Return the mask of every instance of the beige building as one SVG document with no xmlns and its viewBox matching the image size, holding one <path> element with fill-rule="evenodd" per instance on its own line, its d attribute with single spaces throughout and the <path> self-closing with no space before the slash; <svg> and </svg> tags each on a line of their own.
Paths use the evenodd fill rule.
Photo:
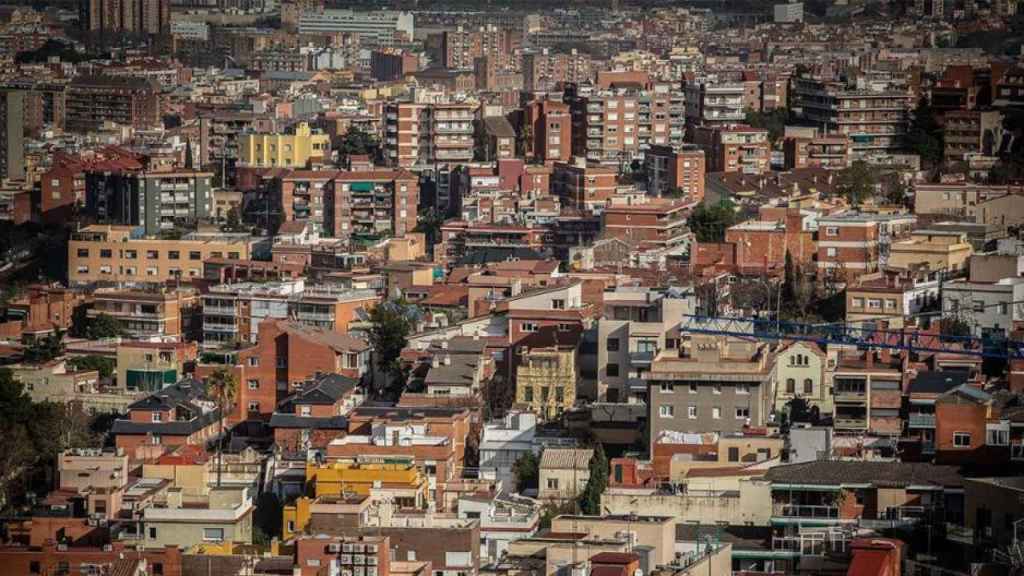
<svg viewBox="0 0 1024 576">
<path fill-rule="evenodd" d="M 73 403 L 78 405 L 88 412 L 123 413 L 131 403 L 137 399 L 135 395 L 109 392 L 101 392 L 98 385 L 99 375 L 95 370 L 74 371 L 62 360 L 41 364 L 23 364 L 10 366 L 14 379 L 22 383 L 26 391 L 35 402 L 49 401 L 62 404 Z"/>
<path fill-rule="evenodd" d="M 541 500 L 570 500 L 581 494 L 589 478 L 589 463 L 595 452 L 591 449 L 561 448 L 548 448 L 543 451 L 539 468 L 539 490 L 538 495 Z"/>
<path fill-rule="evenodd" d="M 118 386 L 130 390 L 154 391 L 177 382 L 184 376 L 186 363 L 196 360 L 198 347 L 196 342 L 123 342 L 117 346 L 116 355 L 117 379 Z"/>
<path fill-rule="evenodd" d="M 142 515 L 143 533 L 143 545 L 147 548 L 159 548 L 170 545 L 186 548 L 204 544 L 216 544 L 228 541 L 247 544 L 252 543 L 253 513 L 255 509 L 249 488 L 213 488 L 206 497 L 186 498 L 182 489 L 168 489 L 165 501 L 146 507 Z"/>
<path fill-rule="evenodd" d="M 200 301 L 196 290 L 192 288 L 167 289 L 162 287 L 156 290 L 133 290 L 101 289 L 94 292 L 94 307 L 87 311 L 88 317 L 93 319 L 101 315 L 109 316 L 116 321 L 120 330 L 130 337 L 141 339 L 158 338 L 181 339 L 196 335 Z"/>
<path fill-rule="evenodd" d="M 58 459 L 59 488 L 64 489 L 72 489 L 81 491 L 91 488 L 123 488 L 128 482 L 128 457 L 122 450 L 76 449 L 62 452 Z"/>
<path fill-rule="evenodd" d="M 523 349 L 522 362 L 517 370 L 516 399 L 517 403 L 524 405 L 544 419 L 554 419 L 574 405 L 576 397 L 576 385 L 577 379 L 575 361 L 575 350 L 571 348 L 565 349 L 551 347 L 545 348 Z"/>
<path fill-rule="evenodd" d="M 891 244 L 887 263 L 890 268 L 909 269 L 921 267 L 936 271 L 955 272 L 966 269 L 973 250 L 965 232 L 930 230 L 925 229 L 913 232 L 910 238 Z"/>
<path fill-rule="evenodd" d="M 68 249 L 69 259 L 68 268 L 69 284 L 74 285 L 133 283 L 157 283 L 203 277 L 203 260 L 210 258 L 223 258 L 247 260 L 252 258 L 255 245 L 258 241 L 247 234 L 190 234 L 178 240 L 136 237 L 134 227 L 113 225 L 92 225 L 72 234 Z"/>
<path fill-rule="evenodd" d="M 766 526 L 771 517 L 770 483 L 759 477 L 738 471 L 734 476 L 714 477 L 716 481 L 720 479 L 727 481 L 721 486 L 716 485 L 714 489 L 688 489 L 684 493 L 672 494 L 653 488 L 637 488 L 609 487 L 601 496 L 602 509 L 613 515 L 666 515 L 705 525 L 724 524 Z"/>
<path fill-rule="evenodd" d="M 822 415 L 832 414 L 831 382 L 829 378 L 830 361 L 827 354 L 817 344 L 803 341 L 796 341 L 783 348 L 776 357 L 776 386 L 773 397 L 773 405 L 776 412 L 780 412 L 786 404 L 794 398 L 799 397 L 807 401 L 809 407 L 817 407 Z M 835 365 L 833 359 L 830 365 Z"/>
<path fill-rule="evenodd" d="M 551 531 L 558 533 L 581 533 L 593 537 L 608 539 L 628 538 L 633 546 L 641 544 L 652 548 L 652 564 L 659 565 L 671 564 L 675 558 L 675 549 L 677 517 L 662 514 L 647 516 L 637 515 L 605 515 L 599 516 L 561 515 L 552 519 Z"/>
</svg>

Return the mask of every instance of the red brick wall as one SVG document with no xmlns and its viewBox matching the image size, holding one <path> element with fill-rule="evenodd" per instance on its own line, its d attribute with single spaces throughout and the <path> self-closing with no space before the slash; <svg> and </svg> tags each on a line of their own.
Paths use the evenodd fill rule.
<svg viewBox="0 0 1024 576">
<path fill-rule="evenodd" d="M 957 403 L 960 401 L 944 401 L 935 403 L 936 417 L 935 446 L 937 452 L 966 451 L 974 450 L 984 445 L 986 432 L 986 410 L 984 406 L 971 403 Z M 955 432 L 966 432 L 971 434 L 971 446 L 963 448 L 954 446 L 954 436 Z"/>
</svg>

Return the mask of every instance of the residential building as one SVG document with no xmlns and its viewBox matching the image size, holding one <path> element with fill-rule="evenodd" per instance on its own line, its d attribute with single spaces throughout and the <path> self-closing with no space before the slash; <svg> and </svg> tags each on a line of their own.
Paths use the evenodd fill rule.
<svg viewBox="0 0 1024 576">
<path fill-rule="evenodd" d="M 98 222 L 142 227 L 146 234 L 155 235 L 162 231 L 179 227 L 194 228 L 199 221 L 208 219 L 212 214 L 212 173 L 192 170 L 154 171 L 117 170 L 103 162 L 85 171 L 85 201 L 83 212 L 93 217 Z"/>
<path fill-rule="evenodd" d="M 767 130 L 740 124 L 716 125 L 694 127 L 693 131 L 694 135 L 694 142 L 704 150 L 707 160 L 707 168 L 709 172 L 740 172 L 744 174 L 760 175 L 766 173 L 770 168 L 770 147 Z"/>
<path fill-rule="evenodd" d="M 689 342 L 677 340 L 654 358 L 650 370 L 642 375 L 648 383 L 648 423 L 652 449 L 657 439 L 667 432 L 698 433 L 712 431 L 723 433 L 738 432 L 749 426 L 761 426 L 767 423 L 774 370 L 773 355 L 766 345 L 727 338 L 694 335 Z"/>
<path fill-rule="evenodd" d="M 143 236 L 138 228 L 118 225 L 89 225 L 72 234 L 68 246 L 69 263 L 68 268 L 69 281 L 71 285 L 130 283 L 157 283 L 201 277 L 203 261 L 209 258 L 249 259 L 253 257 L 261 240 L 245 234 L 218 234 L 190 233 L 177 240 L 149 238 Z"/>
<path fill-rule="evenodd" d="M 398 574 L 402 562 L 395 560 L 394 565 L 396 570 L 392 570 L 390 539 L 386 536 L 360 536 L 329 537 L 319 535 L 298 537 L 295 541 L 295 552 L 296 576 L 320 576 L 325 567 L 336 566 L 341 570 L 355 573 L 361 570 L 369 576 L 393 576 Z"/>
<path fill-rule="evenodd" d="M 625 538 L 635 552 L 640 544 L 650 547 L 648 561 L 655 566 L 670 565 L 675 561 L 676 555 L 675 547 L 676 529 L 680 519 L 665 515 L 611 515 L 603 514 L 592 516 L 563 514 L 552 519 L 552 532 L 578 532 L 602 539 L 618 539 Z M 599 564 L 606 562 L 607 554 L 592 557 L 592 562 Z"/>
<path fill-rule="evenodd" d="M 128 33 L 144 34 L 152 36 L 168 35 L 171 27 L 170 0 L 86 0 L 79 4 L 79 25 L 84 32 L 110 37 L 117 34 Z"/>
<path fill-rule="evenodd" d="M 512 126 L 504 116 L 488 116 L 478 122 L 479 131 L 477 135 L 479 142 L 477 146 L 486 162 L 505 160 L 514 158 L 516 154 L 515 144 L 516 140 L 516 134 Z"/>
<path fill-rule="evenodd" d="M 660 351 L 669 348 L 670 333 L 684 313 L 693 313 L 695 304 L 691 295 L 672 290 L 662 293 L 647 289 L 636 289 L 621 287 L 614 291 L 604 292 L 603 297 L 604 314 L 597 322 L 597 391 L 586 396 L 613 402 L 620 402 L 635 398 L 646 398 L 648 385 L 642 376 L 648 370 L 655 355 Z"/>
<path fill-rule="evenodd" d="M 274 434 L 274 444 L 290 454 L 302 454 L 311 449 L 324 450 L 329 442 L 347 434 L 348 428 L 347 414 L 365 399 L 358 387 L 360 381 L 337 374 L 321 374 L 304 383 L 277 405 L 269 422 Z"/>
<path fill-rule="evenodd" d="M 978 206 L 987 200 L 1008 195 L 1014 191 L 1012 187 L 996 185 L 984 185 L 973 183 L 914 183 L 914 213 L 921 215 L 941 215 L 973 221 L 977 219 Z"/>
<path fill-rule="evenodd" d="M 1024 515 L 1024 499 L 1024 477 L 1017 476 L 997 477 L 964 478 L 964 495 L 963 516 L 964 524 L 971 532 L 976 542 L 991 546 L 995 549 L 1003 549 L 1018 540 L 1019 521 Z"/>
<path fill-rule="evenodd" d="M 552 420 L 559 418 L 561 414 L 576 405 L 577 386 L 576 349 L 555 347 L 520 348 L 520 358 L 516 374 L 516 403 L 527 407 L 543 419 Z"/>
<path fill-rule="evenodd" d="M 514 464 L 526 453 L 536 453 L 538 446 L 535 442 L 537 430 L 537 416 L 533 411 L 513 410 L 506 414 L 502 419 L 485 423 L 481 432 L 479 464 L 480 468 L 494 474 L 496 478 L 505 482 L 512 481 Z"/>
<path fill-rule="evenodd" d="M 521 36 L 517 36 L 514 30 L 493 25 L 487 25 L 472 29 L 468 29 L 462 26 L 458 26 L 453 30 L 447 30 L 442 33 L 441 52 L 443 57 L 442 64 L 445 68 L 455 70 L 472 70 L 474 63 L 478 58 L 488 58 L 509 61 L 521 42 Z"/>
<path fill-rule="evenodd" d="M 899 153 L 908 124 L 910 111 L 914 104 L 914 96 L 909 91 L 896 88 L 890 89 L 866 90 L 850 88 L 842 83 L 802 77 L 793 78 L 792 96 L 794 108 L 800 109 L 803 118 L 823 128 L 826 134 L 840 134 L 848 136 L 852 142 L 851 154 L 854 159 L 881 154 Z"/>
<path fill-rule="evenodd" d="M 543 501 L 568 501 L 576 499 L 583 491 L 589 479 L 590 471 L 590 461 L 594 453 L 593 449 L 567 448 L 547 448 L 542 452 L 539 468 L 539 483 L 538 498 Z"/>
<path fill-rule="evenodd" d="M 97 370 L 78 370 L 71 368 L 63 359 L 35 364 L 15 364 L 10 367 L 13 379 L 22 384 L 25 391 L 35 402 L 47 402 L 75 406 L 86 412 L 108 414 L 121 414 L 138 397 L 134 394 L 126 394 L 119 391 L 104 390 L 99 384 L 99 374 Z"/>
<path fill-rule="evenodd" d="M 838 136 L 792 137 L 786 137 L 783 143 L 784 157 L 784 169 L 789 170 L 811 167 L 819 167 L 829 169 L 846 169 L 850 164 L 850 154 L 851 142 L 849 136 Z"/>
<path fill-rule="evenodd" d="M 935 455 L 936 439 L 936 431 L 937 399 L 958 387 L 967 384 L 971 374 L 965 370 L 928 370 L 918 372 L 910 382 L 906 396 L 907 419 L 904 437 L 901 441 L 916 451 L 921 460 L 931 459 Z M 947 417 L 964 409 L 952 407 L 948 404 L 956 404 L 956 397 L 947 397 L 945 401 L 947 407 L 943 409 Z M 907 453 L 906 460 L 912 460 L 912 449 L 904 449 Z M 961 432 L 971 432 L 959 425 L 953 425 Z M 971 444 L 962 438 L 961 443 Z"/>
<path fill-rule="evenodd" d="M 788 1 L 790 2 L 779 4 L 774 4 L 774 23 L 800 23 L 804 21 L 803 6 L 803 2 L 798 2 Z"/>
<path fill-rule="evenodd" d="M 833 426 L 836 432 L 858 433 L 862 434 L 866 432 L 880 436 L 899 436 L 903 429 L 901 415 L 904 365 L 899 358 L 893 357 L 886 348 L 880 351 L 868 350 L 862 354 L 850 355 L 840 354 L 832 375 L 833 389 L 833 400 L 835 407 Z"/>
<path fill-rule="evenodd" d="M 440 104 L 404 102 L 387 103 L 384 108 L 385 134 L 383 145 L 386 162 L 391 166 L 403 168 L 433 166 L 437 164 L 469 162 L 474 158 L 473 124 L 475 105 L 458 103 Z"/>
<path fill-rule="evenodd" d="M 24 115 L 25 103 L 25 92 L 11 90 L 0 92 L 0 178 L 15 180 L 22 180 L 25 176 L 25 119 Z"/>
<path fill-rule="evenodd" d="M 533 536 L 538 530 L 540 518 L 540 507 L 535 500 L 511 494 L 495 494 L 461 496 L 457 502 L 457 513 L 460 518 L 469 519 L 476 518 L 480 520 L 481 558 L 493 562 L 502 559 L 507 552 L 511 542 Z"/>
<path fill-rule="evenodd" d="M 415 72 L 419 69 L 419 60 L 416 54 L 403 50 L 391 48 L 383 48 L 371 52 L 371 75 L 374 80 L 388 82 L 402 79 L 408 74 Z"/>
<path fill-rule="evenodd" d="M 691 234 L 686 225 L 686 216 L 691 205 L 679 200 L 661 198 L 631 197 L 622 200 L 612 199 L 602 211 L 602 226 L 607 236 L 622 239 L 645 248 L 667 248 L 684 244 L 689 241 Z"/>
<path fill-rule="evenodd" d="M 127 76 L 101 76 L 81 75 L 75 77 L 68 85 L 65 97 L 65 126 L 68 131 L 79 132 L 88 132 L 98 130 L 104 122 L 111 122 L 124 126 L 140 129 L 148 129 L 160 125 L 160 98 L 156 85 L 149 80 Z"/>
<path fill-rule="evenodd" d="M 196 290 L 188 287 L 155 291 L 106 289 L 100 289 L 95 292 L 93 307 L 87 311 L 88 318 L 94 319 L 102 315 L 114 319 L 120 331 L 134 338 L 140 339 L 161 338 L 180 340 L 195 338 L 199 332 L 200 301 Z"/>
<path fill-rule="evenodd" d="M 558 85 L 579 84 L 592 79 L 594 75 L 594 65 L 589 55 L 572 49 L 568 52 L 558 52 L 554 53 L 548 48 L 541 48 L 539 52 L 528 52 L 523 55 L 522 61 L 523 89 L 530 92 L 540 92 L 553 91 Z"/>
<path fill-rule="evenodd" d="M 939 299 L 939 279 L 942 273 L 925 271 L 909 273 L 887 269 L 876 273 L 863 275 L 846 285 L 846 319 L 849 324 L 869 329 L 883 325 L 888 329 L 899 329 L 905 327 L 905 318 L 917 315 L 927 308 L 936 305 Z"/>
<path fill-rule="evenodd" d="M 166 386 L 172 385 L 184 377 L 188 365 L 196 360 L 198 347 L 195 342 L 156 342 L 128 341 L 117 344 L 116 355 L 116 375 L 118 386 L 133 391 L 155 392 Z"/>
<path fill-rule="evenodd" d="M 330 136 L 325 133 L 315 132 L 307 123 L 298 123 L 291 134 L 278 133 L 268 134 L 262 133 L 242 134 L 239 139 L 239 154 L 238 163 L 243 166 L 254 167 L 265 167 L 304 168 L 311 164 L 319 164 L 330 160 Z"/>
<path fill-rule="evenodd" d="M 761 220 L 752 220 L 731 226 L 725 231 L 725 242 L 720 244 L 704 243 L 697 247 L 696 268 L 702 269 L 710 267 L 744 275 L 773 275 L 784 269 L 787 257 L 800 269 L 811 264 L 816 252 L 813 234 L 807 228 L 805 216 L 797 209 L 785 209 L 777 219 L 775 214 L 763 214 Z"/>
<path fill-rule="evenodd" d="M 818 243 L 817 266 L 819 276 L 830 276 L 840 280 L 853 279 L 860 275 L 873 272 L 878 269 L 880 254 L 879 238 L 880 234 L 878 220 L 871 215 L 851 214 L 841 214 L 818 218 Z"/>
<path fill-rule="evenodd" d="M 127 417 L 115 420 L 111 430 L 117 448 L 123 450 L 133 461 L 153 454 L 160 454 L 168 450 L 185 445 L 202 445 L 219 432 L 220 411 L 210 399 L 203 383 L 195 380 L 182 380 L 176 384 L 165 387 L 127 407 Z"/>
<path fill-rule="evenodd" d="M 401 508 L 424 509 L 429 499 L 429 487 L 426 475 L 412 462 L 375 464 L 354 462 L 335 462 L 330 464 L 318 465 L 306 465 L 306 484 L 311 487 L 311 496 L 315 498 L 328 497 L 369 497 L 371 502 L 390 500 Z"/>
<path fill-rule="evenodd" d="M 706 168 L 705 153 L 697 145 L 685 144 L 678 147 L 654 145 L 644 154 L 644 173 L 647 178 L 648 192 L 662 197 L 668 192 L 681 191 L 688 200 L 699 202 L 704 198 L 704 184 Z"/>
<path fill-rule="evenodd" d="M 1003 339 L 1024 320 L 1024 278 L 1003 278 L 995 283 L 963 281 L 947 282 L 943 284 L 941 295 L 944 316 L 958 319 L 967 323 L 973 336 L 986 339 Z"/>
<path fill-rule="evenodd" d="M 326 235 L 366 243 L 389 237 L 400 238 L 413 231 L 417 224 L 417 208 L 419 201 L 419 189 L 417 176 L 405 170 L 376 170 L 367 172 L 339 172 L 324 191 L 324 230 Z"/>
<path fill-rule="evenodd" d="M 165 501 L 151 505 L 142 510 L 142 522 L 144 533 L 144 543 L 146 547 L 158 548 L 170 545 L 186 548 L 204 544 L 208 545 L 229 542 L 247 544 L 252 542 L 255 506 L 250 487 L 238 488 L 212 488 L 206 497 L 186 499 L 178 489 L 168 491 Z"/>
<path fill-rule="evenodd" d="M 522 130 L 522 137 L 526 158 L 545 163 L 552 162 L 568 162 L 572 156 L 572 118 L 569 106 L 563 102 L 547 99 L 531 101 L 524 109 L 524 126 Z"/>
<path fill-rule="evenodd" d="M 961 110 L 947 111 L 943 116 L 943 155 L 946 162 L 964 161 L 966 156 L 973 155 L 991 156 L 997 154 L 1002 136 L 1003 115 L 1000 111 Z"/>
<path fill-rule="evenodd" d="M 946 275 L 955 275 L 967 270 L 969 261 L 974 251 L 965 232 L 924 229 L 920 229 L 912 232 L 909 239 L 891 243 L 887 261 L 887 267 L 907 270 L 920 269 L 939 272 Z"/>
<path fill-rule="evenodd" d="M 122 451 L 95 449 L 75 449 L 62 452 L 57 458 L 58 490 L 65 492 L 72 492 L 85 500 L 85 510 L 89 516 L 111 519 L 116 517 L 121 507 L 121 495 L 128 482 L 128 458 Z"/>
<path fill-rule="evenodd" d="M 708 80 L 699 80 L 684 83 L 685 95 L 685 113 L 687 125 L 691 130 L 696 127 L 701 127 L 713 128 L 742 123 L 746 117 L 744 106 L 744 87 L 742 83 L 719 82 Z M 710 171 L 719 171 L 712 168 Z"/>
<path fill-rule="evenodd" d="M 803 399 L 811 409 L 817 409 L 818 413 L 824 415 L 833 413 L 832 372 L 835 360 L 814 342 L 794 341 L 784 346 L 776 355 L 776 388 L 773 400 L 773 406 L 776 412 L 781 412 L 786 404 L 797 397 Z"/>
<path fill-rule="evenodd" d="M 593 210 L 602 208 L 615 193 L 617 184 L 617 169 L 586 162 L 578 158 L 572 163 L 555 162 L 551 182 L 551 194 L 560 197 L 563 205 Z"/>
</svg>

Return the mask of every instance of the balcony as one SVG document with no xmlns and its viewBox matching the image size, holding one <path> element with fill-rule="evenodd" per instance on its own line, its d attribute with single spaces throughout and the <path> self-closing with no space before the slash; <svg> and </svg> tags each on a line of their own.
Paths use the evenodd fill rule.
<svg viewBox="0 0 1024 576">
<path fill-rule="evenodd" d="M 204 332 L 227 333 L 233 333 L 237 332 L 237 327 L 233 324 L 223 324 L 205 323 L 204 321 L 203 328 Z"/>
<path fill-rule="evenodd" d="M 834 393 L 834 401 L 837 403 L 847 403 L 862 404 L 866 402 L 866 391 L 863 389 L 836 389 Z"/>
<path fill-rule="evenodd" d="M 867 426 L 867 422 L 866 418 L 835 417 L 834 422 L 834 428 L 848 430 L 864 430 Z"/>
<path fill-rule="evenodd" d="M 839 512 L 838 507 L 825 505 L 803 505 L 779 503 L 773 504 L 773 516 L 787 518 L 816 519 L 839 520 Z"/>
<path fill-rule="evenodd" d="M 230 306 L 203 305 L 203 313 L 209 315 L 234 316 L 236 313 L 235 306 Z"/>
<path fill-rule="evenodd" d="M 935 414 L 923 413 L 909 414 L 908 427 L 914 429 L 934 429 L 936 424 Z"/>
</svg>

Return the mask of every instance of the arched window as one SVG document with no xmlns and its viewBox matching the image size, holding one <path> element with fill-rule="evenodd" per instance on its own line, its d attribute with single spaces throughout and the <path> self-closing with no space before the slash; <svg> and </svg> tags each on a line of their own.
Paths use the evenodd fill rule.
<svg viewBox="0 0 1024 576">
<path fill-rule="evenodd" d="M 804 394 L 809 395 L 813 393 L 813 383 L 812 379 L 808 378 L 804 380 Z"/>
<path fill-rule="evenodd" d="M 795 393 L 795 379 L 791 378 L 788 378 L 786 382 L 786 391 L 789 395 Z"/>
</svg>

